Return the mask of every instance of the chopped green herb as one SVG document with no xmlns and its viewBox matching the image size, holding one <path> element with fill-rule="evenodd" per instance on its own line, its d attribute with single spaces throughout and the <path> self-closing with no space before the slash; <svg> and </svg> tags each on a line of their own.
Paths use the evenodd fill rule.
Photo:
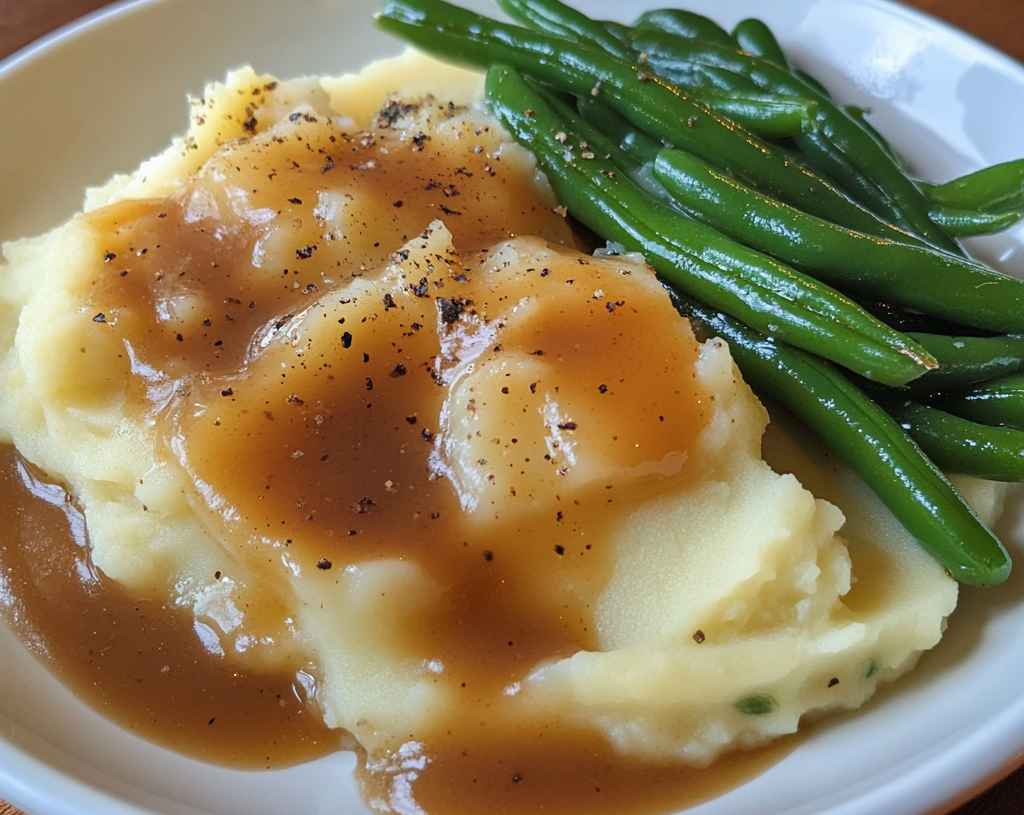
<svg viewBox="0 0 1024 815">
<path fill-rule="evenodd" d="M 749 715 L 764 715 L 770 713 L 777 707 L 778 703 L 772 696 L 764 694 L 752 694 L 742 698 L 735 702 L 734 707 L 742 713 Z"/>
</svg>

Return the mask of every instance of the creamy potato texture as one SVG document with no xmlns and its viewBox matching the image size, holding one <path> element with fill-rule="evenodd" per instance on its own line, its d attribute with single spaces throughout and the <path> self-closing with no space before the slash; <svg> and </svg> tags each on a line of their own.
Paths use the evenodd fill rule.
<svg viewBox="0 0 1024 815">
<path fill-rule="evenodd" d="M 477 106 L 480 78 L 408 55 L 351 78 L 286 82 L 240 70 L 193 105 L 191 131 L 164 154 L 88 196 L 86 213 L 48 235 L 7 245 L 0 273 L 0 434 L 50 478 L 66 486 L 83 509 L 95 566 L 133 591 L 189 610 L 208 653 L 248 670 L 285 665 L 301 671 L 328 725 L 351 732 L 367 755 L 366 801 L 380 811 L 437 811 L 428 788 L 433 767 L 454 768 L 465 754 L 516 741 L 508 734 L 553 727 L 606 741 L 623 760 L 706 765 L 724 751 L 792 732 L 807 714 L 858 705 L 938 641 L 957 588 L 855 480 L 806 461 L 792 466 L 794 445 L 777 444 L 776 461 L 829 492 L 829 504 L 760 460 L 767 414 L 740 378 L 722 341 L 697 342 L 650 271 L 635 258 L 583 254 L 531 159 Z M 510 770 L 509 784 L 531 777 Z"/>
</svg>

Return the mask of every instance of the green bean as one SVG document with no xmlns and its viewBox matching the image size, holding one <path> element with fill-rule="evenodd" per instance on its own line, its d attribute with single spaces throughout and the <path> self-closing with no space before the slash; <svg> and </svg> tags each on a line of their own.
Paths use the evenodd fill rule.
<svg viewBox="0 0 1024 815">
<path fill-rule="evenodd" d="M 990 337 L 951 336 L 913 332 L 907 332 L 909 336 L 919 343 L 938 361 L 938 368 L 930 371 L 913 384 L 913 390 L 923 389 L 932 391 L 968 386 L 1024 370 L 1024 335 L 1005 335 Z"/>
<path fill-rule="evenodd" d="M 859 294 L 854 299 L 869 312 L 888 325 L 905 333 L 919 333 L 929 335 L 945 335 L 950 337 L 963 335 L 978 336 L 993 336 L 998 332 L 987 332 L 979 330 L 973 330 L 961 325 L 905 308 L 895 302 L 878 300 Z"/>
<path fill-rule="evenodd" d="M 1004 548 L 952 485 L 891 417 L 826 361 L 758 335 L 717 311 L 677 296 L 676 304 L 702 334 L 724 338 L 746 381 L 756 388 L 777 398 L 858 473 L 900 521 L 953 577 L 964 583 L 990 586 L 1003 582 L 1010 572 L 1010 560 Z"/>
<path fill-rule="evenodd" d="M 639 170 L 643 164 L 653 164 L 662 145 L 637 128 L 627 119 L 611 108 L 598 98 L 590 97 L 580 97 L 577 101 L 578 110 L 584 120 L 617 144 L 622 151 L 631 158 L 631 172 Z M 627 160 L 625 155 L 620 160 Z"/>
<path fill-rule="evenodd" d="M 602 23 L 594 20 L 563 3 L 546 0 L 495 0 L 498 6 L 515 20 L 536 30 L 568 39 L 575 42 L 588 42 L 602 48 L 610 54 L 620 59 L 631 62 L 635 60 L 635 53 L 631 46 L 617 37 Z"/>
<path fill-rule="evenodd" d="M 703 82 L 699 101 L 762 138 L 775 139 L 795 135 L 813 127 L 817 104 L 805 98 L 765 92 L 748 82 L 743 86 L 733 81 L 727 88 L 717 84 L 714 72 Z M 538 31 L 554 35 L 589 48 L 599 48 L 621 60 L 632 63 L 638 61 L 638 56 L 629 43 L 612 34 L 604 23 L 596 21 L 557 0 L 497 0 L 498 5 L 514 19 Z"/>
<path fill-rule="evenodd" d="M 938 185 L 924 185 L 925 193 L 932 202 L 963 210 L 993 210 L 1016 209 L 1024 206 L 1024 158 L 991 166 Z"/>
<path fill-rule="evenodd" d="M 728 91 L 711 88 L 706 88 L 700 91 L 699 100 L 710 108 L 761 138 L 776 139 L 795 136 L 814 127 L 817 103 L 800 97 L 766 93 L 759 90 L 748 91 L 738 90 Z"/>
<path fill-rule="evenodd" d="M 946 391 L 930 396 L 925 400 L 926 404 L 981 424 L 1010 427 L 1024 432 L 1024 374 L 1015 373 L 979 384 L 971 388 Z"/>
<path fill-rule="evenodd" d="M 792 69 L 792 74 L 817 93 L 826 98 L 831 99 L 831 94 L 827 88 L 818 80 L 812 75 L 797 69 Z"/>
<path fill-rule="evenodd" d="M 1013 428 L 987 426 L 917 403 L 908 401 L 889 406 L 889 411 L 932 461 L 943 470 L 991 480 L 1016 482 L 1024 480 L 1024 432 Z"/>
<path fill-rule="evenodd" d="M 759 19 L 749 18 L 743 20 L 734 27 L 732 34 L 732 38 L 741 50 L 766 60 L 788 71 L 790 67 L 788 60 L 783 50 L 769 27 Z"/>
<path fill-rule="evenodd" d="M 600 22 L 608 32 L 622 43 L 629 45 L 629 37 L 631 29 L 627 26 L 618 22 L 605 20 Z"/>
<path fill-rule="evenodd" d="M 868 112 L 856 106 L 848 105 L 841 109 L 876 142 L 882 150 L 884 150 L 897 167 L 906 172 L 905 162 L 903 158 L 892 146 L 888 141 L 866 118 Z M 801 79 L 806 83 L 811 79 L 806 75 L 802 75 Z"/>
<path fill-rule="evenodd" d="M 672 79 L 674 66 L 691 70 L 698 65 L 705 64 L 739 73 L 765 89 L 796 96 L 807 94 L 818 102 L 818 129 L 795 137 L 807 160 L 822 172 L 843 184 L 854 198 L 878 215 L 948 251 L 959 252 L 957 244 L 930 220 L 928 202 L 924 195 L 893 161 L 889 154 L 867 133 L 847 116 L 842 109 L 779 66 L 728 47 L 652 31 L 636 31 L 633 40 L 634 48 L 647 54 L 651 65 L 659 73 Z"/>
<path fill-rule="evenodd" d="M 763 96 L 753 104 L 717 101 L 702 89 L 701 101 L 763 138 L 797 137 L 802 134 L 817 146 L 819 167 L 835 176 L 838 168 L 849 184 L 851 180 L 864 187 L 861 203 L 869 206 L 874 200 L 876 212 L 885 209 L 885 198 L 870 180 L 851 167 L 841 151 L 820 134 L 814 132 L 813 111 L 807 111 L 808 117 L 797 122 L 786 115 L 800 97 L 791 94 L 780 99 L 777 104 L 786 104 L 786 110 L 774 111 Z M 603 44 L 610 35 L 603 27 L 558 0 L 499 0 L 503 8 L 516 18 L 539 30 L 563 36 L 586 47 Z M 780 69 L 788 74 L 788 65 L 774 37 L 764 24 L 756 20 L 747 20 L 737 27 L 738 35 L 751 42 L 751 50 L 760 52 L 762 46 L 778 58 Z M 669 76 L 675 83 L 684 82 L 691 88 L 705 88 L 713 82 L 732 92 L 739 92 L 750 81 L 732 67 L 732 80 L 718 71 L 716 76 L 694 80 L 694 75 L 700 72 L 688 72 Z M 689 35 L 709 30 L 708 19 L 684 12 L 682 29 Z M 634 61 L 636 53 L 616 42 L 606 50 L 621 59 Z M 734 52 L 732 40 L 722 44 Z M 711 23 L 711 31 L 719 32 L 718 27 Z M 671 17 L 678 20 L 678 14 Z"/>
<path fill-rule="evenodd" d="M 947 253 L 887 240 L 856 232 L 792 208 L 743 185 L 695 156 L 675 150 L 660 150 L 654 165 L 655 176 L 685 210 L 698 219 L 737 240 L 765 252 L 840 289 L 864 292 L 876 297 L 894 299 L 911 308 L 961 324 L 1001 332 L 1024 331 L 1024 281 Z"/>
<path fill-rule="evenodd" d="M 1018 224 L 1024 217 L 1024 203 L 1017 209 L 1009 209 L 1000 211 L 984 210 L 956 209 L 943 205 L 933 205 L 930 213 L 933 221 L 939 225 L 949 234 L 954 237 L 966 237 L 996 234 Z"/>
<path fill-rule="evenodd" d="M 689 38 L 703 40 L 724 45 L 732 45 L 732 38 L 728 32 L 709 18 L 689 11 L 674 9 L 660 9 L 643 13 L 633 22 L 633 28 L 658 30 Z"/>
<path fill-rule="evenodd" d="M 640 67 L 630 65 L 605 54 L 551 36 L 491 20 L 439 0 L 389 0 L 376 16 L 378 26 L 445 60 L 484 66 L 501 62 L 579 97 L 597 93 L 610 105 L 653 137 L 686 149 L 745 178 L 749 182 L 806 211 L 829 217 L 859 229 L 858 224 L 877 224 L 877 219 L 822 177 L 808 169 L 796 157 L 753 136 L 687 96 L 675 86 Z"/>
<path fill-rule="evenodd" d="M 493 114 L 533 154 L 559 199 L 575 217 L 606 239 L 623 244 L 628 250 L 642 252 L 650 264 L 666 279 L 695 296 L 728 312 L 761 331 L 814 351 L 881 383 L 900 384 L 918 376 L 935 363 L 903 338 L 830 289 L 707 228 L 645 194 L 605 156 L 616 151 L 615 145 L 593 132 L 564 105 L 556 114 L 549 102 L 511 70 L 492 68 L 487 77 L 487 98 Z"/>
</svg>

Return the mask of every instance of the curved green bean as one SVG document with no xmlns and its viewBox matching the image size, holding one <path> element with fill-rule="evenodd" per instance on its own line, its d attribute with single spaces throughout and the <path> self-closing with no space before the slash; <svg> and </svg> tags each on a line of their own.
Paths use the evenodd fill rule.
<svg viewBox="0 0 1024 815">
<path fill-rule="evenodd" d="M 609 31 L 607 26 L 562 3 L 548 0 L 495 0 L 498 6 L 515 20 L 536 30 L 575 41 L 590 42 L 614 56 L 627 61 L 633 61 L 636 55 L 631 46 Z"/>
<path fill-rule="evenodd" d="M 831 365 L 808 354 L 760 336 L 711 308 L 676 297 L 679 308 L 706 336 L 719 336 L 729 342 L 731 352 L 747 383 L 777 398 L 825 443 L 847 461 L 930 554 L 956 579 L 969 584 L 991 586 L 1003 582 L 1010 572 L 1010 559 L 1001 543 L 979 519 L 957 490 L 890 416 Z"/>
<path fill-rule="evenodd" d="M 1009 427 L 1024 431 L 1024 374 L 1017 373 L 990 380 L 970 388 L 940 392 L 927 398 L 926 404 L 984 425 Z"/>
<path fill-rule="evenodd" d="M 771 30 L 763 21 L 753 18 L 743 20 L 734 27 L 732 34 L 733 39 L 740 49 L 752 55 L 766 60 L 788 71 L 790 70 L 789 62 L 783 50 Z"/>
<path fill-rule="evenodd" d="M 634 22 L 632 27 L 636 29 L 648 29 L 668 32 L 678 36 L 725 45 L 733 45 L 731 34 L 708 17 L 684 10 L 674 9 L 660 9 L 643 13 Z"/>
<path fill-rule="evenodd" d="M 925 192 L 931 201 L 957 209 L 972 210 L 997 210 L 1024 207 L 1024 158 L 990 166 L 939 185 L 924 185 Z"/>
<path fill-rule="evenodd" d="M 938 362 L 938 367 L 930 371 L 911 386 L 915 390 L 922 389 L 931 391 L 968 386 L 1024 370 L 1024 335 L 1005 335 L 990 337 L 952 336 L 914 332 L 907 332 L 909 336 L 922 345 Z"/>
<path fill-rule="evenodd" d="M 949 234 L 955 237 L 966 237 L 996 234 L 1018 224 L 1024 217 L 1024 203 L 1019 208 L 997 211 L 987 210 L 955 209 L 945 205 L 933 205 L 930 213 L 933 221 L 941 226 Z"/>
<path fill-rule="evenodd" d="M 1024 480 L 1024 432 L 1015 428 L 986 426 L 916 402 L 903 402 L 890 406 L 889 412 L 916 442 L 933 462 L 944 471 L 958 473 L 991 480 L 1016 482 Z"/>
</svg>

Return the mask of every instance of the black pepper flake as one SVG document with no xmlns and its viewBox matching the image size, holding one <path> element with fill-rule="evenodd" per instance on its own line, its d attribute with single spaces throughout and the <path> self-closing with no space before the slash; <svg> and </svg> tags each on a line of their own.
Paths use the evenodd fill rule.
<svg viewBox="0 0 1024 815">
<path fill-rule="evenodd" d="M 432 442 L 433 438 L 433 435 L 430 430 L 424 428 L 421 433 L 421 437 L 427 442 Z"/>
<path fill-rule="evenodd" d="M 367 497 L 364 497 L 351 506 L 357 513 L 362 515 L 368 513 L 377 504 L 373 500 Z"/>
<path fill-rule="evenodd" d="M 96 315 L 92 318 L 93 322 L 100 323 L 106 323 L 106 315 L 101 312 Z"/>
<path fill-rule="evenodd" d="M 221 391 L 221 395 L 225 397 L 228 397 L 233 396 L 233 390 L 232 388 L 228 388 L 226 389 Z"/>
<path fill-rule="evenodd" d="M 341 336 L 342 347 L 346 349 L 351 347 L 352 341 L 352 337 L 351 333 L 346 331 Z"/>
<path fill-rule="evenodd" d="M 448 298 L 438 297 L 435 301 L 442 322 L 449 325 L 457 321 L 465 309 L 466 301 L 459 298 Z"/>
<path fill-rule="evenodd" d="M 304 404 L 304 400 L 303 400 L 295 394 L 291 394 L 285 401 L 289 404 L 302 406 Z"/>
<path fill-rule="evenodd" d="M 257 119 L 253 116 L 252 116 L 243 123 L 243 127 L 247 132 L 254 133 L 256 129 L 257 125 Z"/>
<path fill-rule="evenodd" d="M 392 206 L 395 208 L 400 208 L 403 206 L 404 202 L 402 200 L 398 200 L 394 202 L 393 202 Z"/>
<path fill-rule="evenodd" d="M 831 688 L 839 684 L 839 679 L 835 677 L 834 677 L 828 682 L 828 687 Z"/>
<path fill-rule="evenodd" d="M 327 558 L 321 557 L 318 561 L 316 565 L 317 568 L 324 571 L 332 569 L 332 563 Z"/>
<path fill-rule="evenodd" d="M 306 259 L 310 258 L 317 247 L 314 245 L 295 250 L 297 259 Z"/>
<path fill-rule="evenodd" d="M 354 536 L 358 533 L 357 532 L 356 530 L 349 530 L 347 534 L 349 535 L 347 536 Z"/>
<path fill-rule="evenodd" d="M 543 356 L 545 352 L 539 349 L 532 352 L 528 355 Z"/>
<path fill-rule="evenodd" d="M 418 283 L 410 286 L 410 290 L 416 297 L 424 297 L 428 296 L 428 279 L 424 277 L 419 280 Z"/>
<path fill-rule="evenodd" d="M 563 513 L 559 510 L 556 515 L 556 521 L 560 521 L 559 522 L 563 520 Z"/>
<path fill-rule="evenodd" d="M 449 215 L 460 215 L 463 214 L 459 211 L 454 210 L 442 204 L 438 207 L 444 214 Z"/>
<path fill-rule="evenodd" d="M 108 263 L 116 258 L 116 254 L 108 251 L 104 256 L 104 262 Z"/>
<path fill-rule="evenodd" d="M 577 430 L 577 423 L 572 421 L 563 423 L 557 425 L 558 429 L 563 430 Z"/>
<path fill-rule="evenodd" d="M 533 382 L 529 387 L 532 394 L 535 394 L 539 383 L 537 382 Z"/>
<path fill-rule="evenodd" d="M 607 393 L 608 389 L 607 385 L 603 384 L 602 384 L 598 386 L 598 389 L 601 394 Z"/>
<path fill-rule="evenodd" d="M 512 779 L 512 783 L 519 783 L 523 778 L 522 774 L 518 773 L 517 773 L 513 775 Z"/>
<path fill-rule="evenodd" d="M 322 168 L 321 173 L 325 173 L 333 169 L 335 165 L 334 166 L 333 160 L 329 159 Z"/>
<path fill-rule="evenodd" d="M 425 141 L 429 140 L 430 136 L 422 133 L 412 138 L 415 152 L 424 148 Z"/>
<path fill-rule="evenodd" d="M 371 377 L 366 377 L 365 381 L 366 385 L 366 391 L 373 391 L 373 382 Z"/>
<path fill-rule="evenodd" d="M 551 271 L 547 268 L 543 268 L 540 274 L 540 276 L 545 277 L 549 275 Z"/>
<path fill-rule="evenodd" d="M 302 204 L 302 200 L 296 197 L 287 199 L 289 202 L 295 205 L 300 205 Z"/>
<path fill-rule="evenodd" d="M 702 630 L 698 629 L 693 635 L 693 639 L 697 644 L 701 644 L 706 640 L 705 635 Z"/>
<path fill-rule="evenodd" d="M 389 291 L 383 295 L 383 303 L 385 310 L 385 312 L 393 308 L 397 308 L 397 305 L 394 300 L 393 296 Z"/>
<path fill-rule="evenodd" d="M 493 552 L 489 550 L 485 550 L 483 553 L 484 560 L 488 562 L 492 562 L 494 558 Z"/>
<path fill-rule="evenodd" d="M 417 417 L 416 415 L 406 416 L 406 422 L 411 425 L 415 425 L 417 422 Z"/>
<path fill-rule="evenodd" d="M 370 355 L 364 351 L 363 356 L 363 361 L 364 363 L 368 363 L 370 359 Z"/>
<path fill-rule="evenodd" d="M 177 333 L 179 334 L 176 334 L 176 339 L 179 343 L 184 341 L 183 335 L 181 333 Z"/>
<path fill-rule="evenodd" d="M 509 394 L 509 387 L 505 386 L 501 388 L 501 392 L 506 395 Z"/>
<path fill-rule="evenodd" d="M 400 377 L 405 375 L 407 372 L 407 370 L 403 363 L 399 363 L 391 373 L 390 376 L 394 378 Z"/>
<path fill-rule="evenodd" d="M 554 546 L 554 550 L 558 556 L 564 556 L 565 551 L 564 546 L 559 544 Z"/>
</svg>

